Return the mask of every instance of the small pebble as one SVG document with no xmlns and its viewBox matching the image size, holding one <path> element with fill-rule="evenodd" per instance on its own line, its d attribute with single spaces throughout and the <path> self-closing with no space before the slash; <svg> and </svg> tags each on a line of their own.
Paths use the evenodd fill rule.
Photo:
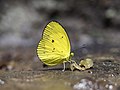
<svg viewBox="0 0 120 90">
<path fill-rule="evenodd" d="M 116 90 L 115 87 L 116 89 L 115 85 L 111 84 L 110 83 L 109 81 L 105 80 L 101 80 L 97 81 L 91 78 L 84 78 L 79 81 L 81 82 L 76 83 L 73 87 L 74 90 Z"/>
<path fill-rule="evenodd" d="M 2 85 L 6 83 L 4 81 L 0 79 L 0 85 Z"/>
</svg>

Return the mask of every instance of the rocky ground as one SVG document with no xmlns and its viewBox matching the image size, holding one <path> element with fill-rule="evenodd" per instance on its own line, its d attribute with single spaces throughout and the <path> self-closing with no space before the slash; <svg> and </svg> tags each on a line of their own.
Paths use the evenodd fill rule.
<svg viewBox="0 0 120 90">
<path fill-rule="evenodd" d="M 43 68 L 43 66 L 42 62 L 38 60 L 35 50 L 29 48 L 23 53 L 24 49 L 10 50 L 9 52 L 5 51 L 2 51 L 0 52 L 1 56 L 1 60 L 3 59 L 6 61 L 0 61 L 1 65 L 0 69 L 0 86 L 1 90 L 8 90 L 6 89 L 15 90 L 19 90 L 17 89 L 24 90 L 28 89 L 32 90 L 34 89 L 39 90 L 41 89 L 44 90 L 88 90 L 92 89 L 93 90 L 119 90 L 120 88 L 120 57 L 116 54 L 120 54 L 114 50 L 119 50 L 119 48 L 110 48 L 108 49 L 107 53 L 101 52 L 103 53 L 97 53 L 97 54 L 92 52 L 91 54 L 84 56 L 84 58 L 87 57 L 91 58 L 94 62 L 94 66 L 91 68 L 87 70 L 83 71 L 76 70 L 72 71 L 69 68 L 69 64 L 68 64 L 66 69 L 64 72 L 62 71 L 63 67 L 62 65 L 59 65 L 55 67 L 47 67 Z"/>
</svg>

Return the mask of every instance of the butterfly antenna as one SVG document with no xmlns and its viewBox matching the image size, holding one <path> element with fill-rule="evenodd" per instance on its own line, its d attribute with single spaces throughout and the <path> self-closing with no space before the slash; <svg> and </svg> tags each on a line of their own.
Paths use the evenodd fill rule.
<svg viewBox="0 0 120 90">
<path fill-rule="evenodd" d="M 63 62 L 63 67 L 64 67 L 62 71 L 65 71 L 65 62 Z"/>
</svg>

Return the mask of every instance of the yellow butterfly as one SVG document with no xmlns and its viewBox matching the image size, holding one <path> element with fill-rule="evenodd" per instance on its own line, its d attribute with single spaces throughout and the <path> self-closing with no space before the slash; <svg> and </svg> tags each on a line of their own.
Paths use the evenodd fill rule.
<svg viewBox="0 0 120 90">
<path fill-rule="evenodd" d="M 71 48 L 68 36 L 67 35 L 67 34 L 64 29 L 59 23 L 55 21 L 52 21 L 48 23 L 45 28 L 43 32 L 43 34 L 41 39 L 38 45 L 37 50 L 37 54 L 40 60 L 45 64 L 49 66 L 53 66 L 63 63 L 64 67 L 63 72 L 65 69 L 65 62 L 70 62 L 71 60 L 71 56 L 73 56 L 73 53 L 69 52 L 71 51 Z"/>
</svg>

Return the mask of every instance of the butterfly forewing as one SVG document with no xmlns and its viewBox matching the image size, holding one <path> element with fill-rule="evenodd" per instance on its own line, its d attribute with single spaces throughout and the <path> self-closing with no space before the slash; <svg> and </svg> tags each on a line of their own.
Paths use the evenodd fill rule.
<svg viewBox="0 0 120 90">
<path fill-rule="evenodd" d="M 68 59 L 70 55 L 70 44 L 69 39 L 64 29 L 59 23 L 53 21 L 49 23 L 45 28 L 43 32 L 43 34 L 42 38 L 39 43 L 37 50 L 38 57 L 40 58 L 42 62 L 46 64 L 51 66 L 59 64 L 63 62 L 64 61 L 68 61 Z"/>
</svg>

